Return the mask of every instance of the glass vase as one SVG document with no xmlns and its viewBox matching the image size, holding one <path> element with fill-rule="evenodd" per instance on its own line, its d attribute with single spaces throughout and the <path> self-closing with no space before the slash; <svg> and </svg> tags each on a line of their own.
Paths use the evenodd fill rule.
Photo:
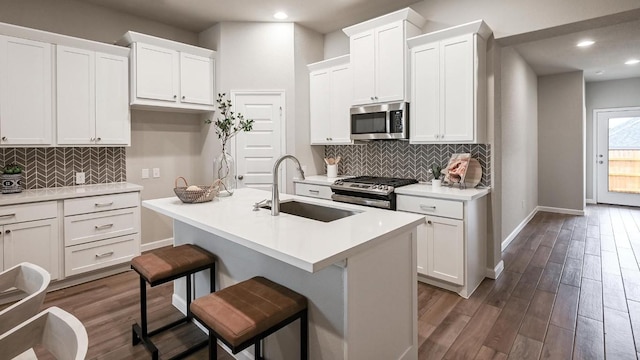
<svg viewBox="0 0 640 360">
<path fill-rule="evenodd" d="M 223 150 L 221 154 L 214 160 L 214 180 L 221 179 L 220 187 L 219 196 L 223 197 L 226 196 L 231 196 L 236 188 L 235 166 L 235 162 L 233 158 L 230 154 Z"/>
</svg>

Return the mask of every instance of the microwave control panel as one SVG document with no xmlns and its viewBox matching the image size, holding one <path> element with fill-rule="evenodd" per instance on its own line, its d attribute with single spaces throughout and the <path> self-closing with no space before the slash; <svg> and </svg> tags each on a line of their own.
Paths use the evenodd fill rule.
<svg viewBox="0 0 640 360">
<path fill-rule="evenodd" d="M 395 133 L 402 133 L 404 129 L 403 128 L 403 110 L 392 110 L 389 114 L 391 122 L 391 127 L 390 132 Z"/>
</svg>

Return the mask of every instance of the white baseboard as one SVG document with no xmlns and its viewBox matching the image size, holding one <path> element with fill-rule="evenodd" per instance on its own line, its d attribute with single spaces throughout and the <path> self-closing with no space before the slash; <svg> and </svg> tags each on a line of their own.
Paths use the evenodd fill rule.
<svg viewBox="0 0 640 360">
<path fill-rule="evenodd" d="M 596 200 L 594 199 L 587 199 L 585 200 L 587 204 L 597 204 Z"/>
<path fill-rule="evenodd" d="M 585 214 L 584 210 L 569 209 L 563 208 L 559 208 L 542 206 L 538 206 L 537 211 L 565 214 L 571 215 L 584 216 Z"/>
<path fill-rule="evenodd" d="M 149 251 L 152 250 L 167 246 L 173 246 L 174 242 L 174 238 L 169 238 L 161 240 L 160 240 L 148 243 L 145 243 L 141 244 L 141 252 Z"/>
<path fill-rule="evenodd" d="M 510 234 L 502 241 L 501 247 L 501 251 L 504 251 L 509 244 L 513 241 L 520 232 L 531 220 L 539 210 L 540 207 L 536 207 Z"/>
<path fill-rule="evenodd" d="M 504 261 L 500 259 L 500 262 L 496 265 L 494 269 L 488 268 L 487 267 L 485 276 L 492 279 L 497 279 L 503 271 L 504 269 Z"/>
</svg>

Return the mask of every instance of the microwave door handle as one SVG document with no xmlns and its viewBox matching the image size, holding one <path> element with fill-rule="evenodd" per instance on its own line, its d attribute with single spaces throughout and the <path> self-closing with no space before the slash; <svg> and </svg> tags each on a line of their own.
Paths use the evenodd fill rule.
<svg viewBox="0 0 640 360">
<path fill-rule="evenodd" d="M 392 130 L 391 125 L 391 111 L 387 111 L 385 112 L 386 122 L 386 134 L 391 134 Z"/>
</svg>

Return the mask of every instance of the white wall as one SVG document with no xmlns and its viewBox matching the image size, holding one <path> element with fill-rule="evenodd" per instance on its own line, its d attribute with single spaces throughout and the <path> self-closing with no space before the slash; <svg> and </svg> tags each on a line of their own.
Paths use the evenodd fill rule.
<svg viewBox="0 0 640 360">
<path fill-rule="evenodd" d="M 624 107 L 636 107 L 640 106 L 640 78 L 633 78 L 629 79 L 605 81 L 599 82 L 591 82 L 586 84 L 586 169 L 586 197 L 589 201 L 595 199 L 594 186 L 593 180 L 595 159 L 594 158 L 594 143 L 593 139 L 594 133 L 593 110 L 598 109 Z"/>
<path fill-rule="evenodd" d="M 501 93 L 501 110 L 502 157 L 502 208 L 507 210 L 502 213 L 501 235 L 502 239 L 507 238 L 518 226 L 538 205 L 538 113 L 537 109 L 538 99 L 537 76 L 516 50 L 511 47 L 502 49 L 501 58 Z"/>
<path fill-rule="evenodd" d="M 584 79 L 582 70 L 568 73 L 539 77 L 538 82 L 538 156 L 539 186 L 538 190 L 540 206 L 580 211 L 584 210 L 585 202 L 584 176 L 585 178 L 584 147 L 585 108 L 584 101 Z"/>
<path fill-rule="evenodd" d="M 141 196 L 143 200 L 164 197 L 173 196 L 174 179 L 178 176 L 183 176 L 190 180 L 196 181 L 199 170 L 193 166 L 193 156 L 200 156 L 194 149 L 199 144 L 199 120 L 193 115 L 174 113 L 161 113 L 145 111 L 132 111 L 132 146 L 126 149 L 127 159 L 127 180 L 144 186 Z M 191 44 L 197 44 L 197 34 L 146 19 L 111 10 L 82 1 L 68 0 L 22 0 L 18 1 L 1 1 L 0 21 L 26 27 L 107 43 L 112 43 L 121 38 L 126 31 L 130 30 Z M 167 218 L 146 210 L 142 210 L 142 244 L 173 237 L 171 223 Z M 141 169 L 157 167 L 161 169 L 161 178 L 141 180 Z"/>
<path fill-rule="evenodd" d="M 350 44 L 349 39 L 345 33 L 341 29 L 333 32 L 325 34 L 324 37 L 324 59 L 329 59 L 331 58 L 349 54 L 350 52 Z"/>
</svg>

